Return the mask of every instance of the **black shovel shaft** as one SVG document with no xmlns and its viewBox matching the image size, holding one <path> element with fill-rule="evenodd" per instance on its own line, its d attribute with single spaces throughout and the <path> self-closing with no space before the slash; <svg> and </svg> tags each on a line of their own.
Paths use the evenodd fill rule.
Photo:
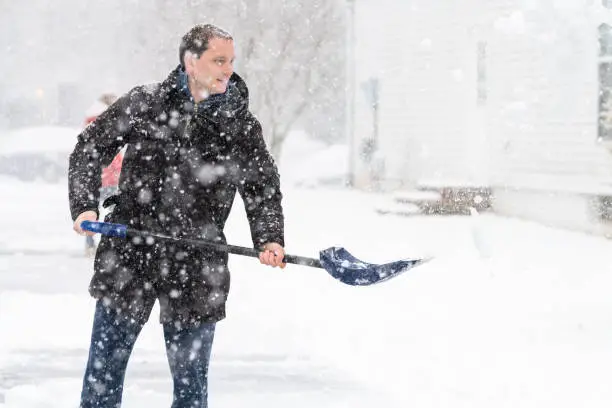
<svg viewBox="0 0 612 408">
<path fill-rule="evenodd" d="M 285 255 L 283 262 L 323 269 L 336 279 L 345 284 L 353 286 L 367 286 L 388 280 L 428 260 L 423 258 L 407 259 L 380 265 L 363 262 L 355 257 L 342 247 L 330 247 L 319 252 L 320 259 L 311 258 L 289 255 Z M 149 237 L 155 239 L 203 248 L 211 248 L 228 253 L 258 258 L 262 250 L 225 244 L 206 240 L 175 237 L 157 233 L 130 229 L 124 224 L 89 221 L 81 221 L 82 230 L 101 234 L 110 237 L 140 239 Z"/>
<path fill-rule="evenodd" d="M 131 238 L 138 237 L 151 237 L 157 239 L 190 245 L 201 248 L 211 248 L 229 253 L 257 258 L 259 258 L 260 251 L 250 248 L 226 244 L 203 240 L 184 238 L 178 238 L 161 234 L 127 228 L 127 237 Z M 323 268 L 323 267 L 318 259 L 286 254 L 283 260 L 284 263 L 287 263 L 318 268 Z"/>
</svg>

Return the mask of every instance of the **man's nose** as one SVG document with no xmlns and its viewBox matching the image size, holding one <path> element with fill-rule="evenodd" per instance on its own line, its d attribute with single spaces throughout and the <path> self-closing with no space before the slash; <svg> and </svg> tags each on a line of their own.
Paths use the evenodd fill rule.
<svg viewBox="0 0 612 408">
<path fill-rule="evenodd" d="M 224 69 L 223 68 L 224 73 L 227 77 L 231 76 L 233 72 L 233 64 L 231 63 L 227 63 L 229 64 L 225 64 Z"/>
</svg>

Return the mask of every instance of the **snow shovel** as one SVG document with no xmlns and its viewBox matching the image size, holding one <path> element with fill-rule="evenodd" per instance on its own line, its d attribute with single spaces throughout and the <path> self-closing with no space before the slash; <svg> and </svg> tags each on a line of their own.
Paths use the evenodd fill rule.
<svg viewBox="0 0 612 408">
<path fill-rule="evenodd" d="M 285 255 L 284 262 L 293 264 L 325 269 L 334 278 L 346 284 L 354 286 L 364 286 L 376 284 L 390 279 L 404 272 L 429 260 L 426 258 L 397 261 L 380 265 L 363 262 L 352 255 L 345 249 L 341 247 L 333 247 L 320 251 L 318 259 L 292 255 Z M 260 251 L 250 248 L 218 243 L 204 240 L 177 238 L 170 236 L 151 232 L 132 229 L 122 224 L 99 222 L 83 221 L 80 226 L 84 230 L 108 236 L 124 238 L 145 237 L 187 244 L 197 247 L 206 247 L 234 254 L 258 258 Z"/>
</svg>

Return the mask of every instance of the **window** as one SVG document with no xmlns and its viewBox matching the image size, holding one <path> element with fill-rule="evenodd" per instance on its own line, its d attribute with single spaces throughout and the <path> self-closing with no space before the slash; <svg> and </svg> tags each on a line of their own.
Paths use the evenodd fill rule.
<svg viewBox="0 0 612 408">
<path fill-rule="evenodd" d="M 612 141 L 612 26 L 602 23 L 599 27 L 599 90 L 598 119 L 598 138 L 603 141 Z M 612 4 L 612 0 L 608 2 Z"/>
</svg>

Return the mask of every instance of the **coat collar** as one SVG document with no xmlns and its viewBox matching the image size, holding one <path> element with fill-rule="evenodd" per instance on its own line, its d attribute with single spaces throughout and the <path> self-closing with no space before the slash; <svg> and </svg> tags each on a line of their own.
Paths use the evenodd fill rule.
<svg viewBox="0 0 612 408">
<path fill-rule="evenodd" d="M 248 110 L 248 90 L 243 80 L 235 73 L 231 76 L 226 91 L 222 94 L 215 94 L 196 104 L 189 89 L 187 74 L 181 66 L 174 69 L 163 83 L 162 88 L 170 88 L 176 91 L 179 98 L 197 114 L 201 114 L 209 117 L 214 118 L 220 115 L 224 117 L 231 118 L 236 116 L 242 112 Z"/>
</svg>

